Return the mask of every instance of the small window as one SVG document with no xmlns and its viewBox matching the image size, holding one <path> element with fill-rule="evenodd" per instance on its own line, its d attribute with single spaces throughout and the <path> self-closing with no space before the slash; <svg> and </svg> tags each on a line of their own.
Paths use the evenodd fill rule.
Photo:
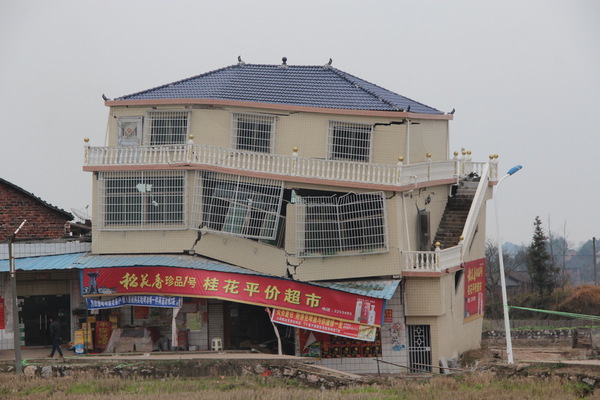
<svg viewBox="0 0 600 400">
<path fill-rule="evenodd" d="M 164 172 L 154 171 L 142 171 L 140 172 L 101 172 L 99 178 L 99 185 L 100 223 L 101 229 L 112 230 L 169 229 L 184 229 L 186 188 L 185 181 L 185 172 L 179 171 Z"/>
<path fill-rule="evenodd" d="M 328 155 L 330 160 L 343 160 L 363 162 L 370 162 L 371 158 L 371 147 L 372 125 L 364 124 L 340 122 L 331 121 L 329 125 L 328 138 Z"/>
<path fill-rule="evenodd" d="M 145 128 L 145 143 L 151 145 L 160 145 L 185 144 L 188 136 L 188 121 L 189 113 L 185 111 L 155 111 L 147 113 Z"/>
<path fill-rule="evenodd" d="M 142 117 L 119 117 L 117 123 L 117 144 L 120 146 L 140 146 L 142 143 Z"/>
<path fill-rule="evenodd" d="M 275 121 L 275 117 L 271 116 L 233 113 L 232 126 L 232 147 L 239 150 L 267 153 L 271 153 L 274 146 Z"/>
</svg>

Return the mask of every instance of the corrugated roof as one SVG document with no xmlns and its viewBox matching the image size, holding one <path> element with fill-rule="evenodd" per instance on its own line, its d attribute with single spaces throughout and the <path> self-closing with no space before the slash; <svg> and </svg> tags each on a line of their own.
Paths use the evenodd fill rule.
<svg viewBox="0 0 600 400">
<path fill-rule="evenodd" d="M 338 290 L 370 297 L 379 298 L 388 300 L 392 298 L 401 280 L 365 280 L 363 281 L 357 280 L 355 281 L 331 282 L 318 282 L 314 284 L 332 289 Z"/>
<path fill-rule="evenodd" d="M 197 269 L 222 272 L 252 274 L 261 275 L 253 271 L 217 261 L 196 256 L 184 255 L 87 255 L 78 259 L 72 268 L 97 268 L 120 267 L 151 266 L 158 266 L 175 267 Z"/>
<path fill-rule="evenodd" d="M 204 99 L 232 100 L 323 108 L 377 111 L 407 111 L 410 107 L 410 112 L 428 114 L 444 114 L 438 110 L 388 90 L 330 66 L 307 66 L 248 64 L 240 63 L 234 65 L 115 99 L 120 100 Z"/>
<path fill-rule="evenodd" d="M 68 269 L 73 269 L 79 259 L 83 257 L 86 253 L 74 253 L 70 254 L 22 258 L 15 259 L 15 269 L 24 271 L 43 270 Z M 0 272 L 10 271 L 10 263 L 8 259 L 6 260 L 0 260 Z"/>
</svg>

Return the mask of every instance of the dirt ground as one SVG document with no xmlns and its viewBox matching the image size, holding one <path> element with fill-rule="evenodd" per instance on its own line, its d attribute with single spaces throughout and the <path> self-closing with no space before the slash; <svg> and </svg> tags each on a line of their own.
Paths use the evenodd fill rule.
<svg viewBox="0 0 600 400">
<path fill-rule="evenodd" d="M 586 377 L 593 379 L 600 385 L 600 354 L 598 350 L 589 348 L 573 348 L 570 343 L 554 343 L 550 342 L 542 343 L 527 341 L 513 343 L 513 364 L 507 364 L 506 342 L 502 341 L 495 343 L 483 343 L 481 349 L 467 352 L 461 356 L 461 362 L 464 366 L 469 365 L 471 369 L 482 370 L 491 370 L 508 375 L 516 374 L 529 376 L 534 375 L 544 376 L 555 375 Z"/>
</svg>

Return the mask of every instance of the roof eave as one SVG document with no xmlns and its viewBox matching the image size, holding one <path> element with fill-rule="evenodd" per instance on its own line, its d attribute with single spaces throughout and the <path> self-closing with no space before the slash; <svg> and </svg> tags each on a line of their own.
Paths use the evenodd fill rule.
<svg viewBox="0 0 600 400">
<path fill-rule="evenodd" d="M 423 119 L 438 120 L 452 120 L 454 115 L 448 114 L 432 114 L 397 111 L 386 111 L 370 110 L 325 108 L 283 104 L 243 101 L 239 100 L 217 99 L 208 99 L 182 98 L 180 99 L 155 99 L 133 100 L 109 100 L 105 101 L 105 105 L 110 107 L 117 106 L 141 106 L 182 105 L 210 105 L 240 107 L 255 108 L 282 111 L 305 112 L 328 114 L 335 114 L 365 116 Z"/>
</svg>

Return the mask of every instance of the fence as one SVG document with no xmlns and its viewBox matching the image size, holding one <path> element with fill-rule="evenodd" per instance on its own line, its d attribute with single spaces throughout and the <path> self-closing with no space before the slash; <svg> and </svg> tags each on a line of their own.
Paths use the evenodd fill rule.
<svg viewBox="0 0 600 400">
<path fill-rule="evenodd" d="M 525 320 L 510 320 L 511 329 L 525 329 L 527 328 L 542 329 L 575 328 L 580 327 L 600 326 L 598 322 L 580 319 L 556 320 L 535 320 L 531 319 Z M 483 331 L 504 331 L 504 320 L 491 320 L 485 319 L 483 322 Z"/>
</svg>

